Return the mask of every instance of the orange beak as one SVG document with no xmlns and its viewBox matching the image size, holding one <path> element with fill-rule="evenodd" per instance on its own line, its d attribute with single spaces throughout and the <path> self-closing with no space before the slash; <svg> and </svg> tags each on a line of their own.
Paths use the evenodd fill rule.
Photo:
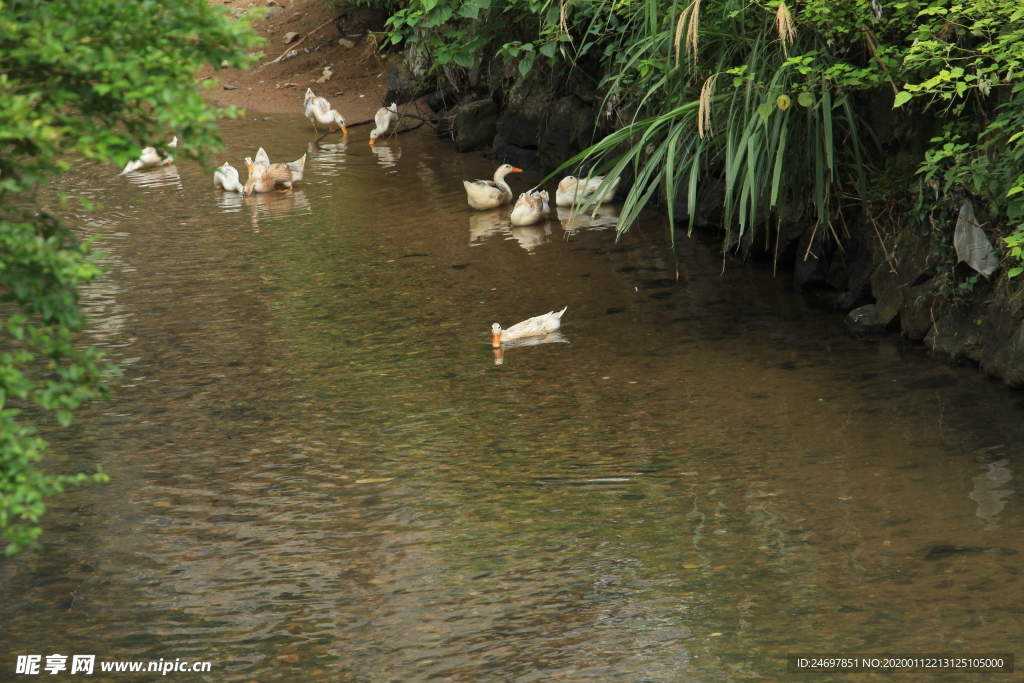
<svg viewBox="0 0 1024 683">
<path fill-rule="evenodd" d="M 511 170 L 511 172 L 523 172 L 522 169 L 514 167 Z"/>
<path fill-rule="evenodd" d="M 500 333 L 493 333 L 492 338 L 492 347 L 497 348 L 501 346 Z"/>
</svg>

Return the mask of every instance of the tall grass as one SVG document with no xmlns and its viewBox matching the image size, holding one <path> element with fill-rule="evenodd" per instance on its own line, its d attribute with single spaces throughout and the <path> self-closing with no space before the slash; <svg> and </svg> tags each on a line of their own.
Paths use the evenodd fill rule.
<svg viewBox="0 0 1024 683">
<path fill-rule="evenodd" d="M 623 233 L 652 198 L 665 201 L 670 220 L 676 221 L 676 197 L 684 197 L 692 230 L 701 182 L 711 177 L 724 181 L 725 246 L 754 238 L 757 232 L 786 216 L 803 215 L 823 234 L 830 229 L 840 186 L 846 195 L 863 192 L 864 174 L 858 119 L 844 90 L 828 82 L 808 79 L 799 54 L 826 60 L 830 49 L 815 32 L 799 32 L 784 2 L 770 8 L 729 0 L 694 0 L 686 6 L 664 0 L 645 0 L 630 22 L 631 39 L 622 41 L 624 48 L 615 72 L 605 79 L 606 98 L 635 101 L 632 118 L 621 128 L 567 162 L 563 168 L 580 164 L 609 176 L 607 182 L 629 170 L 635 180 L 620 214 L 619 231 Z M 642 64 L 649 68 L 648 78 L 636 78 Z"/>
</svg>

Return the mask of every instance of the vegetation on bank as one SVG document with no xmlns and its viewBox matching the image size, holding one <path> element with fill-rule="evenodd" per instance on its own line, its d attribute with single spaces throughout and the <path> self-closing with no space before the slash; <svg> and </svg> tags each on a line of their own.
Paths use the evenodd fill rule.
<svg viewBox="0 0 1024 683">
<path fill-rule="evenodd" d="M 193 72 L 204 63 L 242 67 L 252 62 L 244 51 L 255 44 L 255 34 L 203 0 L 63 0 L 56 2 L 5 0 L 0 1 L 0 304 L 0 532 L 7 556 L 36 541 L 45 498 L 69 486 L 107 479 L 103 473 L 51 474 L 36 468 L 47 447 L 20 409 L 31 405 L 36 415 L 52 415 L 62 425 L 69 425 L 74 410 L 90 399 L 107 396 L 107 383 L 117 371 L 96 348 L 79 348 L 75 335 L 83 329 L 84 315 L 78 306 L 79 288 L 102 274 L 89 240 L 80 240 L 52 216 L 30 207 L 39 185 L 67 169 L 72 156 L 122 165 L 148 144 L 165 144 L 175 133 L 184 141 L 178 152 L 200 157 L 220 150 L 216 118 L 220 114 L 202 100 L 193 83 Z"/>
<path fill-rule="evenodd" d="M 692 222 L 701 181 L 710 176 L 725 182 L 726 246 L 761 234 L 767 246 L 782 221 L 804 221 L 814 226 L 820 239 L 838 238 L 845 224 L 863 216 L 884 234 L 920 225 L 931 232 L 949 270 L 955 260 L 950 243 L 957 213 L 966 199 L 995 234 L 1002 237 L 1011 277 L 1020 273 L 1024 237 L 1024 11 L 1017 0 L 852 0 L 840 4 L 829 0 L 363 0 L 390 10 L 388 41 L 429 56 L 436 70 L 453 83 L 463 86 L 481 63 L 495 57 L 515 61 L 523 75 L 543 64 L 557 80 L 576 68 L 601 75 L 602 126 L 612 133 L 576 158 L 614 175 L 630 169 L 635 180 L 621 215 L 620 229 L 626 229 L 647 200 L 683 197 Z"/>
</svg>

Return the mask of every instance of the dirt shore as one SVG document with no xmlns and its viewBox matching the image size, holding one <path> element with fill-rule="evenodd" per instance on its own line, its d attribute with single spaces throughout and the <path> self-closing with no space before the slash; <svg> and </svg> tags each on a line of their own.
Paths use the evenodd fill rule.
<svg viewBox="0 0 1024 683">
<path fill-rule="evenodd" d="M 380 31 L 386 17 L 364 10 L 342 10 L 330 7 L 326 0 L 222 0 L 215 2 L 240 16 L 246 16 L 259 7 L 266 13 L 263 18 L 252 20 L 252 26 L 267 42 L 260 50 L 266 55 L 248 71 L 205 67 L 197 75 L 207 100 L 219 106 L 232 105 L 263 113 L 302 113 L 305 90 L 311 86 L 316 94 L 327 97 L 335 108 L 350 122 L 370 120 L 383 102 L 390 63 L 379 55 L 369 31 Z M 282 54 L 290 53 L 294 49 L 298 53 L 272 64 Z M 284 37 L 293 32 L 297 34 L 286 46 Z M 332 73 L 327 81 L 318 83 L 325 75 L 325 68 Z"/>
</svg>

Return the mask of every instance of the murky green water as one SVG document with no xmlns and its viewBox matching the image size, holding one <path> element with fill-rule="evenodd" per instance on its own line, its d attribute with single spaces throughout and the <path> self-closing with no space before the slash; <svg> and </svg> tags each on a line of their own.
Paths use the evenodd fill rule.
<svg viewBox="0 0 1024 683">
<path fill-rule="evenodd" d="M 607 219 L 566 231 L 560 222 L 509 231 L 498 216 L 468 210 L 460 180 L 491 175 L 493 163 L 413 133 L 371 150 L 356 128 L 350 144 L 312 153 L 300 191 L 242 199 L 212 192 L 210 179 L 192 164 L 119 179 L 114 168 L 81 167 L 62 181 L 63 189 L 103 202 L 101 211 L 71 217 L 78 228 L 102 232 L 111 276 L 88 292 L 94 338 L 126 371 L 114 400 L 85 410 L 70 431 L 53 434 L 55 471 L 102 465 L 114 482 L 56 500 L 47 520 L 44 549 L 0 564 L 0 680 L 32 680 L 13 674 L 17 654 L 96 654 L 101 660 L 209 660 L 212 672 L 168 674 L 180 680 L 410 682 L 850 680 L 849 675 L 788 675 L 788 652 L 999 653 L 1020 651 L 1024 602 L 1019 551 L 1024 523 L 1014 468 L 1024 443 L 1023 398 L 970 369 L 951 369 L 890 341 L 864 343 L 845 336 L 841 315 L 813 311 L 792 292 L 786 275 L 721 259 L 712 241 L 689 240 L 673 255 L 660 218 L 651 217 L 616 243 Z M 274 161 L 299 157 L 312 136 L 301 116 L 229 124 L 232 163 L 265 145 Z M 507 349 L 499 366 L 488 343 L 491 322 L 508 324 L 567 305 L 563 343 Z M 883 680 L 962 680 L 962 674 L 874 675 Z M 160 674 L 97 673 L 92 680 L 152 680 Z M 540 178 L 514 177 L 517 192 Z"/>
</svg>

